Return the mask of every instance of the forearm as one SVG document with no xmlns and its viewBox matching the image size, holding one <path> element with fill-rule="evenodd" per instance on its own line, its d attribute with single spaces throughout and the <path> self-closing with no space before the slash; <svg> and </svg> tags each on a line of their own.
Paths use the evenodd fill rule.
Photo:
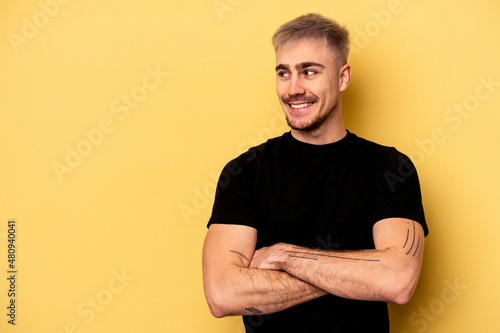
<svg viewBox="0 0 500 333">
<path fill-rule="evenodd" d="M 390 248 L 378 250 L 346 251 L 325 251 L 298 247 L 287 244 L 280 244 L 281 259 L 277 266 L 284 271 L 295 277 L 337 296 L 356 300 L 383 301 L 405 304 L 412 296 L 417 283 L 421 265 L 421 253 L 414 244 L 414 250 L 402 253 L 396 249 Z"/>
<path fill-rule="evenodd" d="M 234 266 L 226 271 L 218 277 L 210 281 L 206 281 L 205 288 L 209 305 L 214 316 L 219 317 L 231 315 L 240 315 L 263 314 L 278 312 L 296 305 L 316 298 L 325 295 L 326 292 L 306 282 L 300 280 L 285 272 L 275 270 L 271 270 L 252 268 L 245 268 Z"/>
<path fill-rule="evenodd" d="M 403 304 L 409 301 L 417 284 L 422 263 L 424 243 L 424 235 L 422 227 L 414 221 L 397 218 L 381 220 L 374 227 L 374 241 L 376 249 L 355 251 L 328 251 L 306 248 L 283 243 L 256 250 L 250 266 L 259 268 L 284 271 L 295 277 L 331 294 L 350 299 L 386 301 Z"/>
<path fill-rule="evenodd" d="M 205 294 L 212 314 L 216 317 L 221 317 L 231 315 L 239 315 L 264 314 L 280 311 L 326 294 L 326 292 L 294 277 L 287 273 L 274 269 L 261 269 L 252 265 L 255 254 L 255 246 L 257 238 L 257 232 L 255 228 L 237 225 L 227 225 L 215 224 L 210 227 L 205 241 L 203 253 L 203 273 Z"/>
<path fill-rule="evenodd" d="M 288 246 L 285 256 L 285 260 L 282 267 L 285 271 L 299 279 L 306 281 L 330 293 L 341 297 L 360 300 L 366 300 L 400 302 L 397 298 L 404 292 L 398 288 L 403 285 L 408 273 L 397 262 L 391 250 L 372 250 L 345 252 L 331 252 Z"/>
</svg>

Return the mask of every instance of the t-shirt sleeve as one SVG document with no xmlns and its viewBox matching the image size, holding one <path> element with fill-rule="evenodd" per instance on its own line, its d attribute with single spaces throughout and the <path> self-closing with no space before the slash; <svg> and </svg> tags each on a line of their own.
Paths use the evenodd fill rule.
<svg viewBox="0 0 500 333">
<path fill-rule="evenodd" d="M 405 155 L 394 149 L 390 151 L 384 162 L 377 182 L 378 198 L 373 218 L 374 223 L 383 219 L 397 217 L 411 219 L 421 224 L 424 230 L 425 235 L 429 233 L 423 208 L 420 184 L 416 169 L 411 160 Z"/>
<path fill-rule="evenodd" d="M 207 226 L 208 227 L 212 224 L 233 224 L 244 225 L 254 227 L 253 209 L 254 205 L 253 192 L 253 181 L 254 177 L 252 167 L 252 165 L 246 162 L 247 154 L 243 154 L 226 165 L 222 171 L 218 181 L 212 213 Z"/>
</svg>

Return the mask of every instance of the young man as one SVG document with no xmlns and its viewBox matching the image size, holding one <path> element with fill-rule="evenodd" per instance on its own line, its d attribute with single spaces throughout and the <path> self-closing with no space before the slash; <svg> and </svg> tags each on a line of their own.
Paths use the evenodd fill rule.
<svg viewBox="0 0 500 333">
<path fill-rule="evenodd" d="M 227 164 L 220 178 L 203 252 L 203 269 L 205 293 L 212 314 L 216 317 L 242 314 L 247 332 L 389 332 L 387 302 L 404 304 L 410 300 L 418 281 L 422 262 L 425 236 L 428 232 L 421 201 L 419 182 L 414 166 L 408 158 L 393 148 L 382 146 L 358 137 L 345 129 L 341 112 L 341 95 L 350 82 L 351 69 L 347 62 L 349 49 L 348 32 L 335 22 L 317 14 L 308 14 L 281 26 L 273 37 L 276 56 L 277 93 L 291 131 L 251 149 Z"/>
</svg>

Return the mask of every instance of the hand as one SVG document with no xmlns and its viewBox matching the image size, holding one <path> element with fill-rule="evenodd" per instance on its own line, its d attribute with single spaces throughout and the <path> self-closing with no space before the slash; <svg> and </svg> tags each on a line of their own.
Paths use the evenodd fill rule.
<svg viewBox="0 0 500 333">
<path fill-rule="evenodd" d="M 286 249 L 289 244 L 280 243 L 267 247 L 261 248 L 255 252 L 252 259 L 250 263 L 250 267 L 253 268 L 265 269 L 274 270 L 283 270 L 284 261 L 287 256 Z"/>
</svg>

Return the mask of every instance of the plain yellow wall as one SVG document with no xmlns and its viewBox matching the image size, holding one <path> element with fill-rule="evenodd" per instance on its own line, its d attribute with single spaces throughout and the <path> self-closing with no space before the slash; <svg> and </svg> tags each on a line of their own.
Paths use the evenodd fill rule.
<svg viewBox="0 0 500 333">
<path fill-rule="evenodd" d="M 353 78 L 342 103 L 348 130 L 374 141 L 395 147 L 413 157 L 420 175 L 430 233 L 426 245 L 425 262 L 416 295 L 407 306 L 390 306 L 392 332 L 500 332 L 499 268 L 499 167 L 500 45 L 498 41 L 500 5 L 495 1 L 430 1 L 396 0 L 357 1 L 237 0 L 147 1 L 44 0 L 0 2 L 0 262 L 1 276 L 7 276 L 8 219 L 16 220 L 16 297 L 8 297 L 9 280 L 0 278 L 1 332 L 87 332 L 243 332 L 240 318 L 213 319 L 204 300 L 201 276 L 201 250 L 213 199 L 216 179 L 224 163 L 250 147 L 287 130 L 274 89 L 274 56 L 269 38 L 280 24 L 306 12 L 319 12 L 343 22 L 351 30 Z M 16 326 L 6 323 L 10 299 L 16 302 Z"/>
</svg>

